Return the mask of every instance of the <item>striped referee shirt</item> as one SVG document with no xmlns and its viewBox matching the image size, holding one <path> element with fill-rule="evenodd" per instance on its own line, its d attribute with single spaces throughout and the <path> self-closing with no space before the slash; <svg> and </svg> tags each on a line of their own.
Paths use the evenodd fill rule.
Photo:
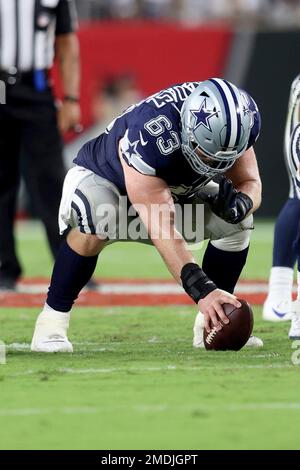
<svg viewBox="0 0 300 470">
<path fill-rule="evenodd" d="M 54 47 L 56 35 L 72 33 L 76 28 L 77 22 L 74 0 L 0 0 L 0 70 L 5 71 L 17 70 L 21 72 L 51 68 L 54 60 Z"/>
</svg>

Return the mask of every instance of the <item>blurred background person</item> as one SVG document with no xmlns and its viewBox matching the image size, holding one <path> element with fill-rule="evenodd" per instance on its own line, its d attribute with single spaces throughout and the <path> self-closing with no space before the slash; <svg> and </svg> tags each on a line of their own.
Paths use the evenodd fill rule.
<svg viewBox="0 0 300 470">
<path fill-rule="evenodd" d="M 1 218 L 0 239 L 0 290 L 14 290 L 22 271 L 16 251 L 13 231 L 17 196 L 20 176 L 20 154 L 24 155 L 26 161 L 22 164 L 26 170 L 26 181 L 34 201 L 35 208 L 45 227 L 50 248 L 54 258 L 60 245 L 57 217 L 65 170 L 62 155 L 63 148 L 61 136 L 80 122 L 79 92 L 80 78 L 79 49 L 77 37 L 75 33 L 77 22 L 74 0 L 0 0 L 0 79 L 6 83 L 6 105 L 0 106 L 0 209 Z M 57 110 L 51 87 L 49 73 L 56 54 L 58 60 L 60 77 L 64 94 L 63 100 Z"/>
<path fill-rule="evenodd" d="M 111 1 L 107 2 L 109 9 L 109 14 L 111 18 L 118 19 L 123 19 L 134 18 L 138 16 L 138 5 L 137 0 L 109 0 Z"/>
<path fill-rule="evenodd" d="M 105 82 L 100 84 L 92 103 L 92 111 L 93 121 L 97 123 L 97 128 L 99 123 L 106 128 L 110 121 L 120 114 L 123 113 L 126 108 L 134 103 L 136 103 L 142 99 L 142 93 L 140 92 L 136 83 L 136 78 L 133 73 L 124 71 L 126 72 L 107 77 L 104 81 Z"/>
<path fill-rule="evenodd" d="M 300 4 L 299 0 L 267 0 L 269 8 L 269 22 L 275 26 L 277 26 L 281 28 L 285 27 L 286 28 L 295 26 L 299 26 L 300 20 Z"/>
<path fill-rule="evenodd" d="M 141 3 L 141 12 L 144 17 L 150 19 L 156 19 L 156 20 L 169 18 L 173 18 L 176 13 L 178 5 L 178 0 L 143 0 L 139 3 Z"/>
<path fill-rule="evenodd" d="M 287 28 L 299 25 L 300 19 L 300 0 L 189 0 L 75 0 L 81 19 L 111 19 L 109 20 L 119 19 L 123 20 L 141 18 L 145 19 L 166 20 L 173 20 L 184 23 L 194 25 L 210 22 L 221 21 L 229 22 L 239 26 L 241 22 L 253 26 L 262 24 L 269 27 Z"/>
</svg>

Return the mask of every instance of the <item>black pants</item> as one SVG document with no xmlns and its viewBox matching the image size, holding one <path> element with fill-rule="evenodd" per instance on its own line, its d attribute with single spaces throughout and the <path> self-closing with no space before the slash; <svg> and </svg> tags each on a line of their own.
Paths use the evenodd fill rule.
<svg viewBox="0 0 300 470">
<path fill-rule="evenodd" d="M 26 160 L 23 165 L 26 167 L 25 180 L 31 194 L 37 214 L 44 223 L 50 247 L 54 257 L 58 250 L 61 240 L 58 229 L 58 212 L 65 172 L 62 156 L 62 142 L 57 126 L 56 111 L 52 94 L 50 88 L 42 92 L 35 91 L 33 87 L 20 83 L 16 85 L 7 86 L 6 105 L 0 105 L 0 278 L 7 278 L 15 280 L 21 275 L 21 267 L 16 253 L 13 229 L 19 181 L 20 156 L 22 152 Z"/>
</svg>

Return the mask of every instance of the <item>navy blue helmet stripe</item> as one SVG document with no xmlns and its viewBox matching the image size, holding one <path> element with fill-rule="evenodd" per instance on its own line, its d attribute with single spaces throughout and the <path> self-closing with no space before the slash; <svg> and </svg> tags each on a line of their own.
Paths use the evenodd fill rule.
<svg viewBox="0 0 300 470">
<path fill-rule="evenodd" d="M 241 132 L 241 113 L 242 111 L 239 106 L 235 91 L 234 90 L 231 85 L 228 81 L 224 80 L 224 81 L 227 85 L 231 93 L 236 107 L 237 117 L 237 135 L 235 143 L 235 147 L 237 147 L 240 140 Z"/>
<path fill-rule="evenodd" d="M 226 96 L 225 93 L 220 85 L 216 80 L 212 79 L 208 80 L 210 81 L 216 86 L 220 93 L 223 100 L 224 105 L 227 119 L 226 138 L 225 137 L 224 147 L 227 148 L 229 144 L 231 135 L 231 126 L 232 128 L 231 120 L 230 109 L 228 101 Z"/>
</svg>

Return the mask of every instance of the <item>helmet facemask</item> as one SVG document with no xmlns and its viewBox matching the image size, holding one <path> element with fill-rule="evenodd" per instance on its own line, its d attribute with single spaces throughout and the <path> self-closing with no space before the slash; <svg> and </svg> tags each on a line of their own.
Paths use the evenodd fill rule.
<svg viewBox="0 0 300 470">
<path fill-rule="evenodd" d="M 222 174 L 231 168 L 242 153 L 238 155 L 236 151 L 220 151 L 213 155 L 209 155 L 205 153 L 202 147 L 195 141 L 194 137 L 191 137 L 187 143 L 182 142 L 182 150 L 186 159 L 194 170 L 196 172 L 202 175 L 212 178 L 218 175 Z"/>
</svg>

